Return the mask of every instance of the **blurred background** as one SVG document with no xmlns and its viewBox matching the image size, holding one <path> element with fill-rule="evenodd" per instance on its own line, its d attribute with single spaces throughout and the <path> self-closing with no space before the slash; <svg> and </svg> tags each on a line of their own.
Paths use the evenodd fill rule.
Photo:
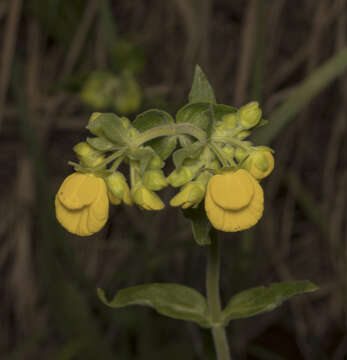
<svg viewBox="0 0 347 360">
<path fill-rule="evenodd" d="M 309 279 L 321 287 L 321 291 L 297 297 L 275 311 L 252 318 L 233 322 L 227 329 L 234 359 L 297 360 L 305 359 L 338 360 L 347 359 L 347 232 L 345 217 L 347 202 L 347 74 L 347 0 L 148 0 L 144 1 L 78 0 L 0 0 L 0 11 L 0 358 L 9 360 L 46 359 L 63 360 L 94 359 L 215 359 L 210 332 L 192 324 L 166 318 L 147 308 L 133 307 L 116 310 L 103 305 L 95 293 L 98 286 L 113 296 L 120 288 L 150 282 L 178 282 L 204 291 L 206 249 L 194 243 L 189 224 L 177 210 L 169 207 L 158 213 L 147 213 L 125 206 L 113 207 L 106 227 L 94 236 L 85 239 L 70 235 L 61 228 L 54 217 L 53 196 L 63 180 L 72 170 L 67 161 L 75 159 L 72 147 L 88 135 L 85 126 L 92 111 L 110 111 L 133 118 L 147 108 L 160 108 L 173 114 L 186 103 L 195 64 L 200 64 L 214 87 L 218 102 L 238 106 L 252 100 L 259 101 L 269 124 L 254 135 L 254 142 L 271 145 L 276 151 L 276 171 L 263 183 L 265 190 L 265 211 L 262 221 L 252 230 L 239 234 L 222 234 L 223 257 L 221 285 L 224 304 L 231 295 L 246 288 L 281 281 Z M 175 190 L 167 189 L 160 193 L 167 205 Z"/>
</svg>

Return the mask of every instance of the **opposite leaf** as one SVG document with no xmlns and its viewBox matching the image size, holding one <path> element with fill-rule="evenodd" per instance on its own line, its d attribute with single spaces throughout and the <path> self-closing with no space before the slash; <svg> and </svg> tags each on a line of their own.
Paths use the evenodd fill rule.
<svg viewBox="0 0 347 360">
<path fill-rule="evenodd" d="M 199 65 L 196 65 L 193 82 L 191 90 L 189 94 L 189 103 L 204 102 L 216 104 L 216 99 L 212 88 L 205 75 L 201 69 Z"/>
<path fill-rule="evenodd" d="M 272 284 L 268 287 L 261 286 L 243 291 L 231 298 L 228 304 L 222 313 L 224 323 L 226 324 L 231 320 L 249 317 L 265 312 L 271 311 L 280 305 L 286 300 L 295 295 L 314 291 L 318 289 L 318 287 L 309 281 L 297 281 L 295 282 L 290 282 L 276 283 Z"/>
<path fill-rule="evenodd" d="M 161 314 L 172 318 L 195 322 L 204 327 L 209 327 L 210 325 L 206 300 L 200 293 L 193 289 L 179 284 L 158 283 L 148 284 L 136 286 L 120 290 L 111 302 L 107 300 L 102 289 L 98 289 L 98 296 L 108 306 L 117 308 L 132 305 L 145 305 L 153 308 Z"/>
</svg>

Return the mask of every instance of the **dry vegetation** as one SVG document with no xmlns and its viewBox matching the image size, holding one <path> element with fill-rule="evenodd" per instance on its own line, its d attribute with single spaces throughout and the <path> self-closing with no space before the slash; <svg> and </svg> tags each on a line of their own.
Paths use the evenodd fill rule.
<svg viewBox="0 0 347 360">
<path fill-rule="evenodd" d="M 85 125 L 91 110 L 84 105 L 70 84 L 81 74 L 109 66 L 109 52 L 105 25 L 97 1 L 61 0 L 69 14 L 54 12 L 55 1 L 31 0 L 2 0 L 0 4 L 0 125 L 1 129 L 0 158 L 1 199 L 0 208 L 0 358 L 6 359 L 214 359 L 209 333 L 196 327 L 160 317 L 148 309 L 132 308 L 116 311 L 104 307 L 96 296 L 95 287 L 100 286 L 113 293 L 119 288 L 151 281 L 169 281 L 185 283 L 203 291 L 204 250 L 193 243 L 188 224 L 177 211 L 169 208 L 157 214 L 146 214 L 134 208 L 115 207 L 106 228 L 94 237 L 85 239 L 70 236 L 59 227 L 54 218 L 53 195 L 62 179 L 71 171 L 66 162 L 73 159 L 72 146 L 86 137 Z M 347 247 L 347 230 L 345 216 L 347 201 L 347 144 L 345 140 L 347 116 L 347 75 L 342 75 L 321 93 L 272 139 L 271 145 L 276 151 L 277 169 L 265 183 L 266 209 L 263 221 L 253 230 L 241 235 L 224 234 L 222 287 L 224 299 L 243 288 L 281 280 L 310 279 L 322 288 L 318 293 L 299 297 L 272 313 L 233 323 L 228 329 L 235 359 L 300 359 L 343 360 L 347 355 Z M 110 1 L 110 16 L 118 33 L 144 49 L 146 68 L 139 79 L 146 97 L 143 108 L 158 106 L 172 112 L 185 102 L 191 81 L 194 63 L 201 64 L 214 87 L 219 102 L 236 105 L 255 99 L 259 100 L 267 117 L 290 94 L 293 88 L 324 62 L 347 45 L 347 0 L 165 0 L 143 1 Z M 166 203 L 174 192 L 165 190 L 162 195 Z"/>
</svg>

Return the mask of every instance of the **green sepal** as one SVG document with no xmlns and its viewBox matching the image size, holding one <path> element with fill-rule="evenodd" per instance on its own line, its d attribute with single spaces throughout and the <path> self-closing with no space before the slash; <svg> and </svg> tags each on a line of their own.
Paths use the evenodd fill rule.
<svg viewBox="0 0 347 360">
<path fill-rule="evenodd" d="M 173 161 L 176 168 L 178 170 L 180 169 L 183 163 L 186 159 L 197 159 L 201 153 L 202 150 L 204 145 L 199 142 L 196 142 L 192 144 L 180 149 L 176 150 L 173 154 Z"/>
<path fill-rule="evenodd" d="M 106 137 L 100 136 L 100 137 L 88 138 L 87 137 L 86 142 L 90 145 L 95 149 L 101 152 L 114 150 L 120 147 L 115 146 L 115 144 L 105 138 Z"/>
<path fill-rule="evenodd" d="M 291 297 L 300 294 L 315 291 L 319 289 L 318 287 L 309 281 L 296 281 L 294 282 L 290 282 L 274 283 L 267 287 L 262 286 L 249 289 L 241 292 L 232 297 L 222 313 L 222 320 L 225 325 L 231 320 L 250 317 L 259 314 L 273 310 Z"/>
<path fill-rule="evenodd" d="M 195 70 L 192 87 L 189 96 L 189 103 L 196 103 L 203 102 L 216 104 L 216 100 L 215 95 L 213 89 L 202 70 L 199 65 L 196 65 Z"/>
<path fill-rule="evenodd" d="M 132 124 L 138 131 L 143 132 L 157 126 L 165 125 L 174 123 L 174 120 L 171 115 L 164 111 L 155 109 L 153 109 L 144 112 L 138 115 Z M 177 138 L 174 136 L 168 137 L 162 137 L 149 141 L 147 144 L 151 146 L 160 157 L 164 160 L 169 157 L 176 147 L 177 142 Z"/>
<path fill-rule="evenodd" d="M 119 308 L 131 305 L 142 305 L 151 307 L 161 314 L 176 319 L 191 321 L 197 323 L 203 327 L 210 327 L 211 325 L 208 313 L 208 307 L 205 298 L 197 291 L 189 287 L 178 284 L 162 283 L 152 283 L 131 287 L 118 291 L 117 295 L 110 301 L 106 299 L 104 291 L 100 289 L 97 290 L 99 298 L 107 305 L 115 308 Z"/>
<path fill-rule="evenodd" d="M 212 228 L 210 223 L 207 217 L 204 209 L 203 202 L 202 202 L 195 208 L 182 209 L 183 215 L 191 221 L 193 237 L 197 244 L 201 246 L 210 245 L 211 243 L 210 233 Z"/>
<path fill-rule="evenodd" d="M 212 105 L 209 103 L 203 102 L 205 103 L 198 103 L 188 104 L 183 107 L 178 111 L 176 115 L 176 119 L 177 123 L 191 123 L 205 131 L 209 137 L 211 132 L 213 128 L 215 121 L 221 121 L 224 115 L 236 112 L 238 110 L 231 106 L 226 105 L 222 104 L 216 104 Z"/>
<path fill-rule="evenodd" d="M 122 120 L 116 115 L 112 113 L 104 113 L 99 115 L 96 119 L 88 124 L 87 129 L 93 133 L 97 133 L 100 137 L 100 129 L 102 130 L 102 134 L 115 144 L 120 145 L 125 145 L 127 138 L 127 130 L 124 126 Z"/>
<path fill-rule="evenodd" d="M 265 119 L 262 118 L 259 122 L 254 128 L 259 128 L 264 126 L 268 124 L 269 121 Z"/>
</svg>

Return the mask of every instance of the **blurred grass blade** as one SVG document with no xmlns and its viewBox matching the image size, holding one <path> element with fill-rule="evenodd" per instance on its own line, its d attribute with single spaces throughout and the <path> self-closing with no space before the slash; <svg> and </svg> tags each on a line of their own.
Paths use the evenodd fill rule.
<svg viewBox="0 0 347 360">
<path fill-rule="evenodd" d="M 347 47 L 341 51 L 318 68 L 299 85 L 294 89 L 289 97 L 271 113 L 268 119 L 270 124 L 254 132 L 252 139 L 255 143 L 267 144 L 271 142 L 285 125 L 300 111 L 324 89 L 334 80 L 342 74 L 347 68 Z"/>
</svg>

